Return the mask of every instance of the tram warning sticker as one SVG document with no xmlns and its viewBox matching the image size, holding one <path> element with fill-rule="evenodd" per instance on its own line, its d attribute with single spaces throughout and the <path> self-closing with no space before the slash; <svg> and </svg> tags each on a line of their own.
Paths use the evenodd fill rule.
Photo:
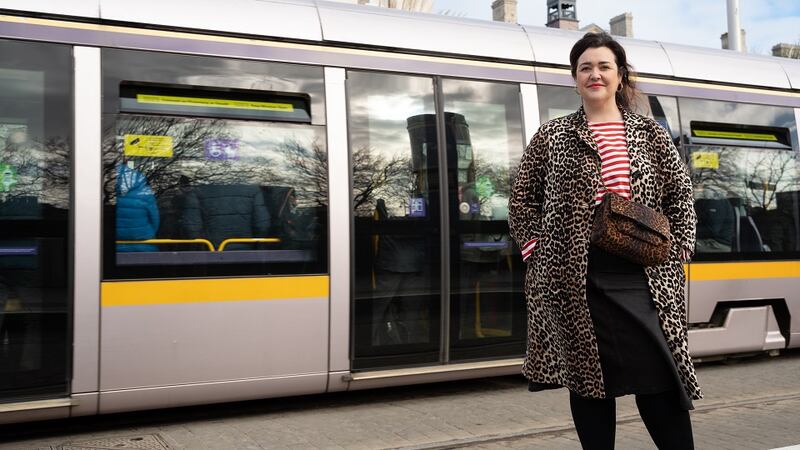
<svg viewBox="0 0 800 450">
<path fill-rule="evenodd" d="M 711 169 L 715 170 L 719 169 L 719 154 L 715 152 L 693 152 L 692 155 L 692 164 L 694 169 Z"/>
<path fill-rule="evenodd" d="M 0 164 L 0 192 L 10 192 L 17 183 L 17 174 L 15 169 L 13 166 L 6 164 Z"/>
<path fill-rule="evenodd" d="M 164 157 L 169 158 L 173 156 L 173 138 L 170 136 L 146 135 L 124 135 L 124 152 L 125 156 L 160 157 Z"/>
</svg>

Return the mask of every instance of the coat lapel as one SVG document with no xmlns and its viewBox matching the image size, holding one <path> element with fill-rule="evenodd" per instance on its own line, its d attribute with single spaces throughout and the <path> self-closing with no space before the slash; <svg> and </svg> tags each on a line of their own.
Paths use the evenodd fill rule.
<svg viewBox="0 0 800 450">
<path fill-rule="evenodd" d="M 573 115 L 573 123 L 574 127 L 577 131 L 578 136 L 586 145 L 589 149 L 593 150 L 593 153 L 599 157 L 599 151 L 592 134 L 588 126 L 588 122 L 585 113 L 584 108 L 581 106 Z"/>
<path fill-rule="evenodd" d="M 642 177 L 640 172 L 643 162 L 641 151 L 643 144 L 638 137 L 642 134 L 637 132 L 643 125 L 642 121 L 635 115 L 624 109 L 622 110 L 625 132 L 626 144 L 630 162 L 631 197 L 633 201 L 641 202 L 639 184 Z"/>
</svg>

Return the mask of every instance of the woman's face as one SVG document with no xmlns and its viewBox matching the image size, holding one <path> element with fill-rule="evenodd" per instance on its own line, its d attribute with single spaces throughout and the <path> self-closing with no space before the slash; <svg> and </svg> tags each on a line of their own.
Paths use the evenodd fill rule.
<svg viewBox="0 0 800 450">
<path fill-rule="evenodd" d="M 588 48 L 578 59 L 576 73 L 576 86 L 579 94 L 585 102 L 600 103 L 614 101 L 615 94 L 621 81 L 619 71 L 614 53 L 608 47 Z"/>
</svg>

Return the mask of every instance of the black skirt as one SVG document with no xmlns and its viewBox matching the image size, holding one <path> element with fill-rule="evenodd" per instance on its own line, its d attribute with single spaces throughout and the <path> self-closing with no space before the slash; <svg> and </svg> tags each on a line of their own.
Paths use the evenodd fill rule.
<svg viewBox="0 0 800 450">
<path fill-rule="evenodd" d="M 653 394 L 675 390 L 683 409 L 692 409 L 692 403 L 684 389 L 677 369 L 666 342 L 649 289 L 643 267 L 627 260 L 604 251 L 594 246 L 590 246 L 587 274 L 587 299 L 597 341 L 604 384 L 607 396 L 614 397 L 630 394 Z M 531 382 L 528 389 L 534 391 L 558 387 L 554 385 Z"/>
</svg>

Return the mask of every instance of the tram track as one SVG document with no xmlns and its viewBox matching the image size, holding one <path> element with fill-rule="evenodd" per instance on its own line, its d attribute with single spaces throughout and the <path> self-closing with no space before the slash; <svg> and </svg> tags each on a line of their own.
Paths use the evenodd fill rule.
<svg viewBox="0 0 800 450">
<path fill-rule="evenodd" d="M 494 434 L 413 446 L 395 447 L 386 448 L 385 450 L 444 450 L 462 448 L 475 445 L 487 444 L 553 435 L 557 435 L 574 430 L 574 426 L 571 421 L 560 424 L 509 433 Z M 761 405 L 767 403 L 776 403 L 800 399 L 800 390 L 780 394 L 746 398 L 734 400 L 713 402 L 696 406 L 692 412 L 693 416 L 731 408 Z M 617 421 L 618 425 L 634 422 L 641 420 L 637 412 L 618 414 Z"/>
</svg>

